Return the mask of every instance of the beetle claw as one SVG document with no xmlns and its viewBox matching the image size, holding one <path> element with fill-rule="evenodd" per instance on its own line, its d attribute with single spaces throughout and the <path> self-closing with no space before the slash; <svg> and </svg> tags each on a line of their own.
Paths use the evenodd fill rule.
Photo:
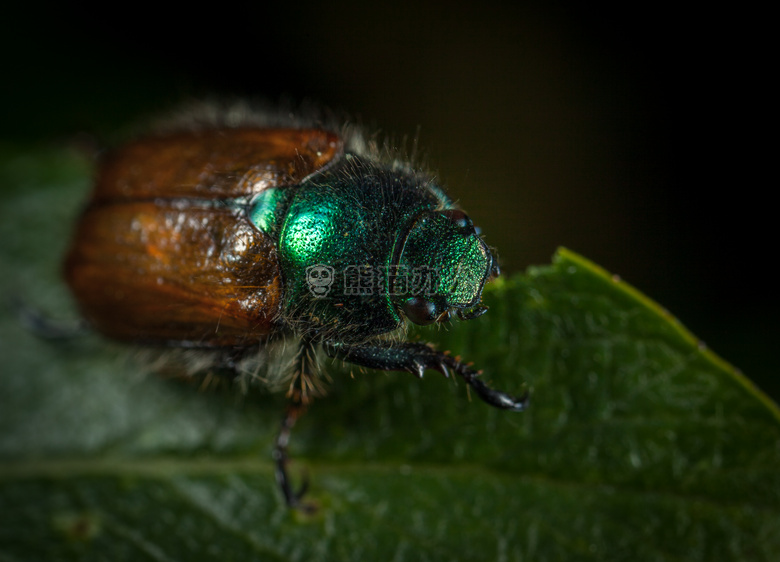
<svg viewBox="0 0 780 562">
<path fill-rule="evenodd" d="M 478 377 L 482 373 L 473 369 L 470 364 L 461 363 L 459 360 L 444 356 L 442 360 L 469 384 L 483 401 L 497 408 L 513 411 L 522 411 L 526 409 L 530 395 L 529 391 L 526 388 L 523 393 L 519 397 L 515 397 L 507 393 L 494 389 L 489 386 Z"/>
<path fill-rule="evenodd" d="M 300 501 L 304 495 L 305 495 L 309 488 L 310 481 L 308 473 L 305 469 L 302 475 L 302 482 L 299 488 L 293 495 L 296 504 L 300 504 Z"/>
<path fill-rule="evenodd" d="M 310 482 L 308 472 L 304 471 L 303 474 L 303 480 L 299 489 L 293 495 L 291 499 L 288 499 L 288 504 L 297 509 L 310 514 L 315 512 L 317 508 L 315 503 L 301 501 L 308 491 Z"/>
<path fill-rule="evenodd" d="M 311 502 L 304 502 L 303 498 L 309 490 L 309 485 L 310 481 L 307 471 L 303 472 L 303 482 L 296 492 L 292 490 L 286 468 L 287 457 L 285 456 L 283 465 L 277 465 L 277 480 L 283 493 L 287 506 L 291 508 L 299 510 L 305 513 L 311 514 L 317 511 L 317 505 Z"/>
</svg>

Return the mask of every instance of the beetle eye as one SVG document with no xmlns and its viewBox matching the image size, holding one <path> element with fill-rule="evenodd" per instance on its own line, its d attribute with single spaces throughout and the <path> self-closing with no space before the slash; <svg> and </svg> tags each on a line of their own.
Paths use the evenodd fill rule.
<svg viewBox="0 0 780 562">
<path fill-rule="evenodd" d="M 433 323 L 438 316 L 435 304 L 419 297 L 412 297 L 406 301 L 402 307 L 405 315 L 414 323 L 418 325 L 427 325 Z"/>
<path fill-rule="evenodd" d="M 463 212 L 459 210 L 448 210 L 446 211 L 442 211 L 442 214 L 451 220 L 462 233 L 467 235 L 475 233 L 475 228 L 470 218 Z"/>
</svg>

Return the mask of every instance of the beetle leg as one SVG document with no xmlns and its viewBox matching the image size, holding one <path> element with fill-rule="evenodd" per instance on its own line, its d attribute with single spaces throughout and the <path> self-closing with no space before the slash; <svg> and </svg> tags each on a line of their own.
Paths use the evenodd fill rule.
<svg viewBox="0 0 780 562">
<path fill-rule="evenodd" d="M 288 507 L 301 510 L 308 513 L 316 511 L 316 506 L 311 503 L 303 502 L 302 499 L 308 489 L 309 481 L 305 475 L 303 483 L 298 491 L 293 490 L 287 468 L 289 458 L 287 451 L 292 428 L 297 420 L 305 411 L 305 406 L 298 400 L 293 400 L 288 406 L 284 415 L 279 433 L 276 439 L 273 454 L 275 465 L 275 475 L 277 483 L 283 494 Z"/>
<path fill-rule="evenodd" d="M 497 408 L 515 411 L 522 411 L 526 409 L 529 398 L 529 393 L 526 388 L 518 398 L 501 391 L 491 388 L 479 378 L 479 372 L 475 370 L 468 365 L 460 362 L 450 356 L 444 356 L 444 363 L 448 365 L 470 385 L 481 399 L 487 403 Z"/>
<path fill-rule="evenodd" d="M 90 326 L 85 320 L 63 321 L 52 319 L 31 306 L 18 297 L 12 297 L 9 301 L 9 305 L 21 324 L 29 331 L 39 338 L 47 340 L 65 340 L 83 336 L 90 332 Z"/>
<path fill-rule="evenodd" d="M 434 369 L 447 376 L 449 368 L 463 378 L 474 390 L 483 401 L 497 408 L 518 411 L 525 410 L 529 398 L 527 390 L 519 398 L 491 388 L 478 378 L 479 373 L 466 364 L 461 362 L 449 355 L 434 349 L 427 344 L 410 342 L 398 344 L 383 342 L 367 345 L 352 345 L 335 342 L 326 342 L 323 346 L 329 356 L 362 366 L 380 370 L 392 370 L 409 372 L 421 378 L 426 369 Z"/>
<path fill-rule="evenodd" d="M 298 491 L 293 491 L 287 468 L 289 457 L 287 451 L 292 429 L 300 416 L 305 412 L 309 399 L 307 392 L 310 378 L 315 367 L 314 346 L 310 340 L 303 339 L 296 357 L 295 366 L 296 371 L 288 395 L 291 400 L 284 415 L 279 433 L 276 439 L 273 454 L 275 462 L 275 474 L 277 483 L 283 494 L 288 507 L 298 509 L 311 514 L 317 507 L 311 503 L 303 502 L 302 499 L 308 488 L 308 478 L 304 475 L 303 483 Z"/>
<path fill-rule="evenodd" d="M 316 355 L 316 346 L 310 338 L 301 338 L 300 345 L 294 363 L 294 371 L 287 394 L 290 399 L 296 397 L 304 405 L 308 404 L 312 398 L 323 396 L 326 392 L 325 384 L 322 378 L 319 374 L 319 368 Z"/>
</svg>

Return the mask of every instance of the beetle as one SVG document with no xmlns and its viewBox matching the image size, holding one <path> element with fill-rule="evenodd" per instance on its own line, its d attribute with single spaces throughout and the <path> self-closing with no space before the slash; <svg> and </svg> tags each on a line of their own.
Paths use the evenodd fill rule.
<svg viewBox="0 0 780 562">
<path fill-rule="evenodd" d="M 466 320 L 478 317 L 488 309 L 480 303 L 484 284 L 499 274 L 498 261 L 473 224 L 431 176 L 377 148 L 368 148 L 359 133 L 321 126 L 275 125 L 245 119 L 240 122 L 211 122 L 150 134 L 103 154 L 97 169 L 94 191 L 78 223 L 64 266 L 65 277 L 85 321 L 109 338 L 136 344 L 212 352 L 217 369 L 238 375 L 244 359 L 280 337 L 297 339 L 295 362 L 285 382 L 290 401 L 274 446 L 276 478 L 289 507 L 308 508 L 302 500 L 305 489 L 293 491 L 287 472 L 287 446 L 293 425 L 314 396 L 322 394 L 315 351 L 320 347 L 327 356 L 363 367 L 421 375 L 428 369 L 460 375 L 483 401 L 500 409 L 522 411 L 529 395 L 515 397 L 487 386 L 469 365 L 425 343 L 403 341 L 403 330 L 408 321 L 422 326 L 456 317 Z"/>
</svg>

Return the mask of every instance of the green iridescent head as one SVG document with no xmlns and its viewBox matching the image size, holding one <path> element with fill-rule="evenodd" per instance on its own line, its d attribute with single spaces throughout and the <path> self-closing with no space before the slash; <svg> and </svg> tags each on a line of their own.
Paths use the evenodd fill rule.
<svg viewBox="0 0 780 562">
<path fill-rule="evenodd" d="M 453 311 L 462 319 L 476 318 L 488 309 L 480 303 L 483 288 L 488 279 L 499 274 L 497 261 L 487 246 L 477 233 L 471 219 L 460 210 L 439 211 L 425 211 L 417 215 L 399 237 L 393 252 L 393 262 L 397 267 L 390 279 L 389 290 L 393 302 L 409 320 L 420 325 L 446 320 Z"/>
</svg>

